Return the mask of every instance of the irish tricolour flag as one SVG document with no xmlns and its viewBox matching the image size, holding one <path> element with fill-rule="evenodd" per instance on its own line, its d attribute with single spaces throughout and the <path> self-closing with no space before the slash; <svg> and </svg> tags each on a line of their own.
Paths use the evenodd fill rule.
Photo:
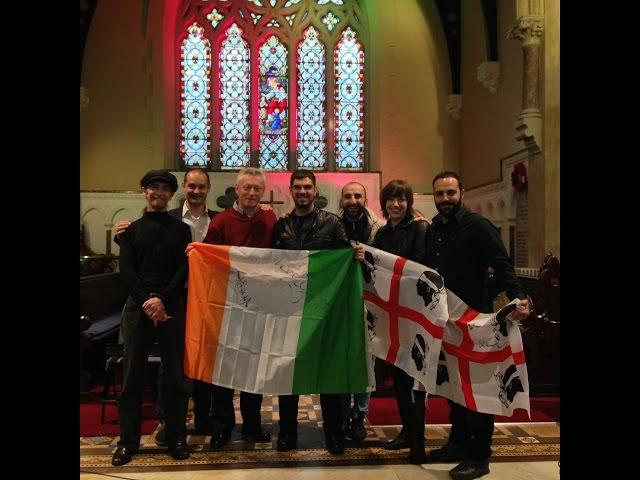
<svg viewBox="0 0 640 480">
<path fill-rule="evenodd" d="M 350 249 L 314 251 L 297 251 L 223 246 L 196 243 L 189 255 L 189 270 L 185 365 L 185 372 L 188 377 L 244 391 L 265 394 L 354 393 L 370 391 L 370 355 L 366 354 L 362 272 Z"/>
</svg>

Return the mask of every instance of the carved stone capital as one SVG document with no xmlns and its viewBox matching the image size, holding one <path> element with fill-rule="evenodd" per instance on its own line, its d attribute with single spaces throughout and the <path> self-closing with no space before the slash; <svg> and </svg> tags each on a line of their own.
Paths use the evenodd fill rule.
<svg viewBox="0 0 640 480">
<path fill-rule="evenodd" d="M 447 98 L 446 110 L 451 116 L 455 120 L 461 119 L 462 99 L 462 94 L 450 94 Z"/>
<path fill-rule="evenodd" d="M 539 44 L 543 33 L 544 17 L 535 15 L 524 15 L 519 17 L 511 28 L 507 33 L 506 39 L 518 39 L 522 41 L 524 45 L 531 44 Z"/>
<path fill-rule="evenodd" d="M 541 112 L 537 109 L 530 109 L 528 110 L 523 110 L 518 117 L 514 125 L 517 132 L 515 139 L 518 141 L 522 141 L 530 154 L 535 154 L 540 152 L 542 148 L 542 119 Z"/>
<path fill-rule="evenodd" d="M 89 103 L 89 95 L 88 90 L 86 87 L 80 86 L 80 113 L 86 109 Z"/>
<path fill-rule="evenodd" d="M 500 67 L 499 62 L 482 62 L 477 68 L 477 77 L 479 82 L 492 93 L 496 93 L 497 89 L 498 79 L 499 81 Z"/>
</svg>

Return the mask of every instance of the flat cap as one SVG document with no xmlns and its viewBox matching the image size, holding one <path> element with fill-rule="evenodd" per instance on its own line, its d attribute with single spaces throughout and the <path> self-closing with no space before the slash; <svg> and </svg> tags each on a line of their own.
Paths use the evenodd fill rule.
<svg viewBox="0 0 640 480">
<path fill-rule="evenodd" d="M 162 170 L 152 170 L 146 173 L 140 182 L 141 187 L 145 187 L 152 182 L 157 181 L 162 181 L 168 183 L 173 193 L 177 192 L 178 186 L 177 178 L 168 170 L 164 169 Z"/>
</svg>

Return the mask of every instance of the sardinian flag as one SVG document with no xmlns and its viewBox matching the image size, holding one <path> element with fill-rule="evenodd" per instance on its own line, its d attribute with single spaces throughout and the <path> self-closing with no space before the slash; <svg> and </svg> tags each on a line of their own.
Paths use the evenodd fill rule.
<svg viewBox="0 0 640 480">
<path fill-rule="evenodd" d="M 474 411 L 512 417 L 514 409 L 522 408 L 529 412 L 529 386 L 521 336 L 518 326 L 506 318 L 516 308 L 515 300 L 496 313 L 486 314 L 474 311 L 454 294 L 445 288 L 445 280 L 437 272 L 422 265 L 365 245 L 365 300 L 368 334 L 373 354 L 401 368 L 415 379 L 414 388 L 445 397 Z"/>
</svg>

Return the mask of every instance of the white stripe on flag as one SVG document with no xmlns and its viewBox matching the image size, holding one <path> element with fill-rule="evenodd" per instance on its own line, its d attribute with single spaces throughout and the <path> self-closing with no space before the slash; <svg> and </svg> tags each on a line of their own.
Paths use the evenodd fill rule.
<svg viewBox="0 0 640 480">
<path fill-rule="evenodd" d="M 298 251 L 288 256 L 286 263 L 274 257 L 274 251 L 263 249 L 241 249 L 231 248 L 229 254 L 231 265 L 227 295 L 227 307 L 224 314 L 214 373 L 214 383 L 224 386 L 234 386 L 242 391 L 272 393 L 291 390 L 295 365 L 295 359 L 301 320 L 306 292 L 308 251 Z"/>
</svg>

